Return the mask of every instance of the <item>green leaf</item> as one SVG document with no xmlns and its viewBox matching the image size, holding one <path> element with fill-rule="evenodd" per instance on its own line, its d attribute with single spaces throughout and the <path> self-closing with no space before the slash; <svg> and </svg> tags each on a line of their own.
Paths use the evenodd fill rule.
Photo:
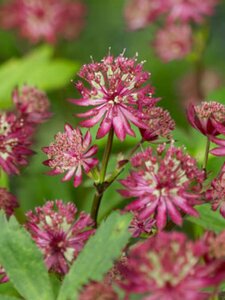
<svg viewBox="0 0 225 300">
<path fill-rule="evenodd" d="M 120 256 L 122 250 L 128 242 L 130 235 L 128 231 L 128 227 L 132 217 L 129 214 L 121 215 L 117 212 L 113 212 L 105 221 L 103 221 L 93 237 L 91 237 L 66 276 L 64 280 L 57 299 L 62 300 L 77 299 L 79 291 L 84 284 L 88 283 L 89 280 L 94 280 L 98 281 L 102 280 L 103 276 L 113 265 L 113 261 Z"/>
<path fill-rule="evenodd" d="M 5 269 L 12 283 L 21 296 L 28 300 L 54 300 L 53 293 L 47 270 L 44 264 L 43 257 L 40 251 L 36 246 L 29 235 L 24 228 L 20 226 L 14 217 L 11 217 L 9 222 L 1 211 L 0 218 L 0 245 L 1 243 L 0 252 L 0 263 Z"/>
<path fill-rule="evenodd" d="M 218 211 L 212 211 L 210 204 L 205 204 L 197 207 L 198 213 L 199 211 L 200 216 L 199 218 L 189 217 L 187 217 L 187 220 L 191 221 L 191 222 L 199 225 L 208 230 L 212 230 L 218 233 L 225 229 L 225 220 Z"/>
<path fill-rule="evenodd" d="M 0 293 L 0 299 L 3 300 L 18 300 L 22 298 L 12 297 L 14 296 L 1 295 Z"/>
<path fill-rule="evenodd" d="M 12 104 L 11 95 L 12 91 L 16 86 L 26 84 L 34 85 L 41 89 L 48 91 L 60 88 L 68 84 L 76 72 L 78 67 L 78 64 L 72 61 L 64 59 L 52 59 L 53 49 L 49 46 L 42 46 L 32 52 L 28 55 L 21 59 L 12 59 L 4 63 L 0 68 L 0 108 L 9 108 Z"/>
</svg>

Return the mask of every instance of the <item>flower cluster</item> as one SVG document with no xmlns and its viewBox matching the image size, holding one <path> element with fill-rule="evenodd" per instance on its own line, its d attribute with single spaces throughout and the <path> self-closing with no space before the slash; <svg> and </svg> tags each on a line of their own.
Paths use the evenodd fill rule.
<svg viewBox="0 0 225 300">
<path fill-rule="evenodd" d="M 134 293 L 143 295 L 143 300 L 157 299 L 164 300 L 174 300 L 183 299 L 190 300 L 209 299 L 213 292 L 204 291 L 205 287 L 216 286 L 223 280 L 225 275 L 224 271 L 221 267 L 222 262 L 217 260 L 203 264 L 202 257 L 207 253 L 208 249 L 203 240 L 195 241 L 197 242 L 188 241 L 186 237 L 183 233 L 171 232 L 162 232 L 135 246 L 129 251 L 127 264 L 120 267 L 123 278 L 119 283 L 122 288 L 126 291 L 127 295 Z"/>
<path fill-rule="evenodd" d="M 89 173 L 92 168 L 98 164 L 98 159 L 91 157 L 96 154 L 98 149 L 96 145 L 90 146 L 92 140 L 91 135 L 88 130 L 83 138 L 81 131 L 79 128 L 74 129 L 68 124 L 65 125 L 65 130 L 63 133 L 59 132 L 55 137 L 55 142 L 51 143 L 49 147 L 44 147 L 43 151 L 47 154 L 48 158 L 44 163 L 46 165 L 53 169 L 53 170 L 48 173 L 51 175 L 55 175 L 67 172 L 66 173 L 62 180 L 65 181 L 70 180 L 74 175 L 74 185 L 75 187 L 79 186 L 82 180 L 82 168 L 84 169 L 85 173 Z"/>
<path fill-rule="evenodd" d="M 158 30 L 153 45 L 158 55 L 165 63 L 175 59 L 181 59 L 187 55 L 192 49 L 192 30 L 190 25 L 194 23 L 199 24 L 203 23 L 206 17 L 212 15 L 217 4 L 219 0 L 208 0 L 204 1 L 186 0 L 129 0 L 125 8 L 125 17 L 129 30 L 135 30 L 146 27 L 153 22 L 159 19 L 161 21 L 163 17 L 164 23 L 165 23 L 163 28 Z"/>
<path fill-rule="evenodd" d="M 75 217 L 77 210 L 76 206 L 72 203 L 64 203 L 60 200 L 54 201 L 48 201 L 44 206 L 36 208 L 34 213 L 30 211 L 27 214 L 27 220 L 26 227 L 33 239 L 40 249 L 43 252 L 47 268 L 60 274 L 64 274 L 68 272 L 69 267 L 82 249 L 85 243 L 95 230 L 87 228 L 93 225 L 93 222 L 88 214 L 81 212 L 77 220 Z"/>
<path fill-rule="evenodd" d="M 64 0 L 60 1 L 56 0 L 13 0 L 9 3 L 4 5 L 0 8 L 1 26 L 6 29 L 11 29 L 11 28 L 19 30 L 20 35 L 28 39 L 33 43 L 36 43 L 43 40 L 49 43 L 55 43 L 58 37 L 61 36 L 67 39 L 70 39 L 78 36 L 84 24 L 85 7 L 83 3 L 79 1 Z"/>
<path fill-rule="evenodd" d="M 120 191 L 121 195 L 128 197 L 135 197 L 135 200 L 126 206 L 126 210 L 137 213 L 140 219 L 144 220 L 153 215 L 156 220 L 157 227 L 161 230 L 167 225 L 167 214 L 175 224 L 182 225 L 182 216 L 181 212 L 189 214 L 193 216 L 198 216 L 197 211 L 192 207 L 200 202 L 201 198 L 201 187 L 205 177 L 204 172 L 198 168 L 195 160 L 189 155 L 184 153 L 183 149 L 175 147 L 172 142 L 170 146 L 167 150 L 163 144 L 159 146 L 155 154 L 152 148 L 148 148 L 143 152 L 136 154 L 131 160 L 132 170 L 127 178 L 120 181 L 126 189 Z"/>
</svg>

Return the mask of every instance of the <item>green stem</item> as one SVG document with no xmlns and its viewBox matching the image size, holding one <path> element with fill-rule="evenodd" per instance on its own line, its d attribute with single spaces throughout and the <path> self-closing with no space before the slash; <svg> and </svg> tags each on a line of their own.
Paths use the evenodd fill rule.
<svg viewBox="0 0 225 300">
<path fill-rule="evenodd" d="M 103 156 L 102 163 L 102 167 L 100 173 L 100 183 L 102 183 L 104 182 L 107 168 L 110 155 L 112 147 L 113 141 L 114 131 L 112 127 L 109 133 L 107 142 L 105 150 Z"/>
<path fill-rule="evenodd" d="M 91 216 L 95 223 L 95 227 L 97 227 L 97 221 L 98 213 L 102 197 L 103 197 L 103 193 L 98 193 L 100 192 L 96 191 L 94 196 L 91 212 Z"/>
<path fill-rule="evenodd" d="M 209 152 L 210 146 L 210 141 L 208 137 L 207 138 L 207 139 L 205 151 L 205 155 L 203 165 L 203 169 L 206 170 L 208 159 Z"/>
</svg>

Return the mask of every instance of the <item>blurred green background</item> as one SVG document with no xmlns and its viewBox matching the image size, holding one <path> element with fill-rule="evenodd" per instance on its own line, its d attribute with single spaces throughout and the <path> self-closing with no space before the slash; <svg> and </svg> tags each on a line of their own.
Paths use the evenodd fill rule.
<svg viewBox="0 0 225 300">
<path fill-rule="evenodd" d="M 94 60 L 98 60 L 107 54 L 110 46 L 112 54 L 117 55 L 126 49 L 126 55 L 133 57 L 138 51 L 140 61 L 145 60 L 144 68 L 151 72 L 151 83 L 156 89 L 156 96 L 162 98 L 160 105 L 168 109 L 177 123 L 178 128 L 175 133 L 175 137 L 181 145 L 185 142 L 187 149 L 201 161 L 203 156 L 205 139 L 189 128 L 186 121 L 183 97 L 180 92 L 181 78 L 193 71 L 194 67 L 191 62 L 187 60 L 171 62 L 166 64 L 160 61 L 155 55 L 150 43 L 156 28 L 154 24 L 145 29 L 135 32 L 129 32 L 126 28 L 123 12 L 125 4 L 124 0 L 95 0 L 93 1 L 85 1 L 87 8 L 86 25 L 79 38 L 69 42 L 62 41 L 53 47 L 45 44 L 32 45 L 18 37 L 15 32 L 0 30 L 0 109 L 10 108 L 12 103 L 10 96 L 12 88 L 16 85 L 26 83 L 31 83 L 46 90 L 50 98 L 54 115 L 51 120 L 40 126 L 33 148 L 36 152 L 35 156 L 31 158 L 29 166 L 23 169 L 20 176 L 11 178 L 10 185 L 13 192 L 18 196 L 23 211 L 26 211 L 51 199 L 62 199 L 66 201 L 74 201 L 80 209 L 90 209 L 94 190 L 90 181 L 86 180 L 82 186 L 76 189 L 73 188 L 72 181 L 65 183 L 60 183 L 60 176 L 50 177 L 44 173 L 48 170 L 42 163 L 47 157 L 42 153 L 41 148 L 48 145 L 53 139 L 54 134 L 62 130 L 66 121 L 74 126 L 80 121 L 73 116 L 79 109 L 67 101 L 68 98 L 77 98 L 78 94 L 71 80 L 77 81 L 76 74 L 82 64 L 90 62 L 90 56 L 93 56 Z M 216 72 L 220 78 L 220 85 L 218 89 L 206 97 L 225 103 L 225 91 L 224 87 L 225 69 L 225 4 L 222 0 L 214 16 L 210 20 L 211 31 L 209 43 L 204 58 L 206 69 L 210 69 Z M 119 188 L 119 184 L 115 184 L 104 196 L 100 214 L 102 216 L 108 212 L 110 208 L 125 204 L 125 201 L 114 191 Z M 125 151 L 139 139 L 129 138 L 122 145 L 115 140 L 114 152 Z M 211 158 L 209 162 L 215 173 L 223 160 Z M 97 141 L 100 147 L 99 156 L 100 158 L 104 145 L 104 141 Z M 113 161 L 111 167 L 115 166 Z"/>
</svg>

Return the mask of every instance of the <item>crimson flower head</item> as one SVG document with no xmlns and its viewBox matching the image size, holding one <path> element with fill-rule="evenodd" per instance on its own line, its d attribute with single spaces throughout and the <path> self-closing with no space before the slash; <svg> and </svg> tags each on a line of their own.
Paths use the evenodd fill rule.
<svg viewBox="0 0 225 300">
<path fill-rule="evenodd" d="M 202 102 L 201 104 L 197 105 L 190 104 L 188 108 L 187 115 L 189 121 L 192 126 L 203 134 L 209 137 L 214 137 L 219 134 L 224 132 L 225 134 L 225 107 L 223 104 L 213 101 L 209 101 L 211 102 Z"/>
<path fill-rule="evenodd" d="M 83 113 L 78 114 L 78 116 L 84 118 L 88 117 L 88 119 L 81 122 L 81 126 L 90 128 L 100 122 L 100 126 L 97 133 L 97 138 L 102 138 L 112 129 L 114 129 L 116 136 L 122 141 L 124 140 L 127 134 L 135 137 L 135 132 L 131 129 L 130 122 L 139 128 L 147 128 L 143 120 L 144 114 L 137 108 L 141 105 L 151 105 L 158 100 L 151 98 L 152 88 L 148 85 L 144 85 L 151 74 L 143 71 L 143 63 L 136 64 L 136 57 L 131 59 L 124 57 L 122 54 L 116 58 L 110 55 L 104 58 L 100 63 L 94 62 L 83 66 L 78 75 L 90 84 L 90 90 L 81 82 L 77 82 L 76 86 L 83 98 L 71 100 L 71 102 L 81 106 L 93 106 L 95 107 Z"/>
<path fill-rule="evenodd" d="M 190 0 L 168 0 L 169 12 L 168 21 L 172 23 L 176 21 L 184 22 L 188 22 L 192 21 L 198 23 L 202 23 L 205 17 L 212 15 L 214 11 L 215 6 L 217 5 L 219 1 L 217 0 L 206 0 L 202 1 Z"/>
<path fill-rule="evenodd" d="M 206 199 L 211 202 L 212 208 L 215 212 L 218 208 L 223 217 L 225 218 L 225 172 L 223 171 L 222 171 L 217 178 L 216 178 L 212 181 L 211 186 L 206 192 Z"/>
<path fill-rule="evenodd" d="M 98 164 L 98 159 L 91 157 L 96 154 L 98 149 L 96 145 L 90 147 L 92 139 L 89 131 L 87 131 L 84 138 L 79 128 L 73 129 L 69 124 L 65 124 L 65 131 L 62 133 L 60 132 L 56 134 L 55 138 L 55 142 L 51 143 L 49 147 L 44 147 L 43 150 L 48 156 L 48 160 L 44 161 L 44 164 L 48 166 L 53 169 L 53 170 L 48 173 L 50 175 L 55 175 L 67 172 L 66 173 L 62 180 L 65 181 L 70 180 L 74 175 L 74 186 L 76 187 L 80 185 L 82 180 L 82 168 L 84 169 L 85 173 L 89 173 L 92 168 Z"/>
<path fill-rule="evenodd" d="M 27 129 L 27 125 L 20 122 L 16 116 L 12 113 L 0 113 L 0 166 L 6 173 L 10 175 L 15 174 L 19 174 L 19 166 L 27 165 L 27 157 L 33 154 L 33 151 L 29 149 L 31 136 L 28 135 L 32 131 Z"/>
<path fill-rule="evenodd" d="M 117 294 L 113 289 L 111 285 L 107 285 L 106 283 L 102 282 L 92 282 L 87 285 L 84 288 L 80 295 L 78 300 L 119 300 L 119 298 Z"/>
<path fill-rule="evenodd" d="M 173 24 L 161 29 L 157 31 L 155 39 L 153 43 L 154 48 L 156 53 L 163 62 L 169 62 L 173 60 L 177 60 L 182 59 L 190 53 L 192 48 L 192 31 L 190 26 L 186 24 L 179 25 Z"/>
<path fill-rule="evenodd" d="M 155 106 L 151 107 L 143 108 L 146 115 L 146 119 L 145 121 L 148 126 L 148 129 L 140 129 L 140 130 L 143 140 L 148 141 L 153 141 L 160 137 L 169 138 L 171 138 L 170 134 L 173 129 L 174 131 L 175 127 L 175 123 L 173 119 L 171 117 L 168 111 L 160 107 L 156 107 Z"/>
<path fill-rule="evenodd" d="M 137 238 L 135 237 L 139 237 L 142 234 L 149 234 L 152 232 L 153 226 L 154 226 L 156 221 L 152 218 L 143 219 L 139 219 L 138 214 L 134 214 L 134 216 L 132 220 L 130 225 L 129 230 L 132 234 L 132 237 Z"/>
<path fill-rule="evenodd" d="M 0 8 L 1 26 L 6 29 L 17 29 L 22 36 L 30 40 L 33 44 L 43 40 L 49 43 L 55 43 L 59 35 L 69 39 L 76 37 L 78 35 L 84 24 L 85 6 L 80 1 L 62 0 L 61 1 L 55 0 L 13 0 L 9 3 L 4 5 Z"/>
<path fill-rule="evenodd" d="M 50 104 L 47 95 L 42 91 L 37 89 L 37 88 L 30 86 L 24 85 L 21 90 L 20 92 L 18 88 L 16 88 L 13 92 L 13 101 L 21 118 L 23 118 L 27 122 L 33 124 L 38 124 L 43 122 L 47 120 L 51 115 L 49 111 Z"/>
<path fill-rule="evenodd" d="M 218 284 L 223 278 L 217 274 L 217 264 L 212 263 L 204 264 L 201 257 L 206 253 L 207 249 L 203 241 L 192 242 L 187 240 L 186 236 L 182 233 L 174 232 L 160 232 L 155 236 L 148 239 L 144 242 L 138 244 L 131 249 L 128 258 L 127 264 L 120 267 L 120 270 L 123 276 L 123 281 L 120 282 L 121 287 L 126 291 L 129 296 L 132 293 L 144 294 L 142 300 L 178 300 L 182 299 L 189 300 L 205 300 L 210 298 L 210 293 L 203 291 L 204 288 Z"/>
<path fill-rule="evenodd" d="M 15 196 L 8 191 L 7 190 L 6 188 L 0 188 L 0 209 L 3 209 L 8 217 L 9 217 L 14 213 L 15 207 L 16 209 L 19 205 L 17 200 Z"/>
<path fill-rule="evenodd" d="M 64 204 L 61 200 L 49 201 L 43 206 L 36 208 L 34 213 L 30 211 L 26 214 L 27 218 L 26 227 L 30 233 L 33 239 L 44 255 L 45 262 L 48 269 L 49 270 L 56 272 L 60 274 L 64 274 L 68 272 L 69 267 L 82 249 L 88 239 L 94 232 L 94 230 L 86 228 L 93 225 L 93 222 L 89 215 L 83 212 L 80 213 L 79 217 L 75 220 L 75 216 L 77 213 L 77 207 L 72 203 L 68 203 Z"/>
<path fill-rule="evenodd" d="M 187 214 L 197 217 L 198 213 L 192 206 L 200 203 L 201 191 L 201 187 L 205 177 L 204 172 L 198 168 L 195 160 L 189 155 L 185 153 L 182 148 L 176 148 L 172 142 L 170 146 L 167 150 L 164 145 L 159 145 L 155 154 L 152 148 L 148 148 L 143 152 L 136 154 L 131 160 L 132 169 L 129 176 L 125 179 L 120 181 L 126 189 L 118 191 L 125 197 L 135 197 L 135 200 L 128 204 L 125 209 L 138 214 L 139 219 L 145 220 L 152 215 L 156 221 L 157 226 L 161 231 L 167 224 L 167 214 L 176 225 L 182 225 L 182 220 L 181 211 Z"/>
</svg>

